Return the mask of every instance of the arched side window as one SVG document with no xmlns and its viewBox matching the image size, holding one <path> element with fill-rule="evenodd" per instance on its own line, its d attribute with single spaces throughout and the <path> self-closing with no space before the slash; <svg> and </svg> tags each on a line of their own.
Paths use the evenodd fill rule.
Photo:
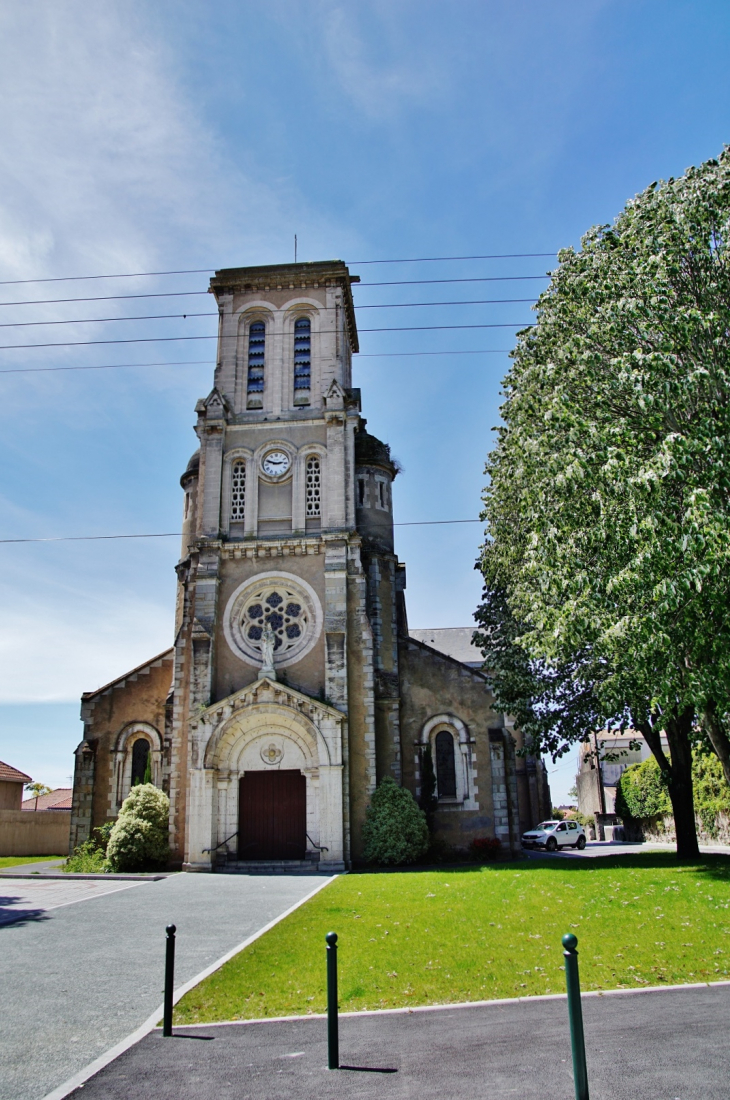
<svg viewBox="0 0 730 1100">
<path fill-rule="evenodd" d="M 429 718 L 422 727 L 419 739 L 420 747 L 429 746 L 436 780 L 436 793 L 439 803 L 445 809 L 475 810 L 479 808 L 476 780 L 476 757 L 473 740 L 465 723 L 455 714 L 443 713 Z M 417 776 L 417 793 L 420 797 L 420 783 L 422 763 L 421 750 L 416 756 Z"/>
<path fill-rule="evenodd" d="M 442 730 L 435 736 L 435 745 L 437 792 L 439 798 L 457 798 L 457 793 L 454 737 L 450 730 Z"/>
<path fill-rule="evenodd" d="M 309 318 L 300 318 L 295 322 L 294 331 L 294 405 L 309 405 L 310 401 L 311 381 L 311 322 Z"/>
<path fill-rule="evenodd" d="M 149 741 L 145 738 L 139 738 L 133 742 L 132 751 L 131 774 L 131 785 L 133 786 L 139 783 L 144 783 L 150 752 L 150 746 Z"/>
<path fill-rule="evenodd" d="M 249 328 L 248 347 L 247 405 L 248 409 L 263 408 L 265 349 L 265 342 L 266 334 L 264 322 L 257 321 L 252 323 Z"/>
<path fill-rule="evenodd" d="M 306 461 L 306 519 L 309 520 L 321 517 L 321 461 L 319 455 L 310 455 Z"/>
<path fill-rule="evenodd" d="M 230 519 L 232 523 L 243 523 L 245 514 L 246 470 L 246 462 L 240 459 L 233 462 L 231 472 L 230 513 Z"/>
</svg>

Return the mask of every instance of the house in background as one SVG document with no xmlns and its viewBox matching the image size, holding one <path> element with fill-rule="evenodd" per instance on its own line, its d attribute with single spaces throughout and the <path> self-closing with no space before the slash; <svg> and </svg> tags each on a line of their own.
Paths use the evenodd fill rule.
<svg viewBox="0 0 730 1100">
<path fill-rule="evenodd" d="M 0 761 L 0 810 L 20 810 L 21 808 L 24 784 L 32 782 L 32 778 L 12 766 Z"/>
<path fill-rule="evenodd" d="M 23 787 L 32 781 L 31 777 L 0 761 L 0 856 L 63 856 L 68 850 L 71 815 L 71 789 L 61 789 L 37 798 L 39 813 L 27 813 L 35 809 L 36 798 L 23 800 Z"/>
<path fill-rule="evenodd" d="M 587 816 L 604 815 L 615 818 L 617 784 L 622 773 L 631 765 L 642 762 L 652 756 L 650 748 L 641 734 L 631 729 L 622 731 L 607 729 L 594 733 L 589 741 L 583 742 L 579 748 L 579 769 L 576 778 L 579 812 Z M 663 733 L 661 739 L 663 750 L 668 753 L 668 743 Z M 597 767 L 596 753 L 601 763 Z"/>
<path fill-rule="evenodd" d="M 35 812 L 54 810 L 71 812 L 73 788 L 58 788 L 46 794 L 32 797 L 23 800 L 21 808 L 25 811 L 37 811 Z"/>
</svg>

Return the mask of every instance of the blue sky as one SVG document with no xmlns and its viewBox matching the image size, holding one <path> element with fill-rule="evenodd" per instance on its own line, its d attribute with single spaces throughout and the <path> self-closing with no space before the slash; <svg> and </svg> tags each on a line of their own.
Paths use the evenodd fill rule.
<svg viewBox="0 0 730 1100">
<path fill-rule="evenodd" d="M 30 0 L 0 8 L 0 281 L 289 262 L 296 232 L 301 260 L 341 257 L 368 283 L 401 283 L 357 288 L 359 329 L 446 325 L 516 325 L 527 319 L 549 258 L 356 266 L 354 261 L 547 252 L 578 241 L 589 225 L 609 221 L 638 189 L 718 153 L 729 136 L 730 79 L 727 70 L 730 5 L 709 0 L 442 1 L 237 0 L 80 3 Z M 0 324 L 187 313 L 167 319 L 0 328 L 0 345 L 142 339 L 150 342 L 0 350 L 0 375 L 1 525 L 5 538 L 178 531 L 179 475 L 195 445 L 193 406 L 211 387 L 214 340 L 176 341 L 178 335 L 210 337 L 215 330 L 207 296 L 50 304 L 47 299 L 206 290 L 203 274 L 0 286 Z M 77 698 L 171 644 L 177 539 L 0 545 L 0 757 L 52 785 L 66 784 L 80 732 Z M 396 483 L 397 521 L 475 518 L 514 327 L 385 332 L 362 332 L 356 375 L 370 429 L 389 442 L 406 469 Z M 407 562 L 409 621 L 416 627 L 467 625 L 479 596 L 479 525 L 398 528 L 398 553 Z M 568 760 L 550 777 L 560 799 L 573 781 Z M 501 304 L 400 307 L 404 303 L 480 301 L 529 299 Z M 131 364 L 120 369 L 30 372 L 30 368 Z M 415 284 L 415 280 L 484 279 L 482 283 Z"/>
</svg>

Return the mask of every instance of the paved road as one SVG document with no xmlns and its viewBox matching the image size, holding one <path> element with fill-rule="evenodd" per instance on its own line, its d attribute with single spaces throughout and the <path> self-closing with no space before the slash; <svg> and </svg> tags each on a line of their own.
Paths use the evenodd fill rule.
<svg viewBox="0 0 730 1100">
<path fill-rule="evenodd" d="M 296 1100 L 392 1100 L 574 1100 L 566 1000 L 547 999 L 397 1014 L 374 1014 L 340 1019 L 341 1072 L 327 1072 L 326 1023 L 321 1019 L 181 1029 L 173 1039 L 164 1039 L 155 1031 L 72 1094 L 75 1100 Z M 584 998 L 584 1012 L 591 1100 L 726 1100 L 730 1094 L 730 1049 L 727 1041 L 730 1010 L 730 986 Z"/>
<path fill-rule="evenodd" d="M 609 856 L 619 856 L 667 852 L 676 852 L 676 847 L 671 844 L 666 844 L 595 841 L 589 841 L 582 852 L 575 849 L 565 849 L 552 853 L 541 850 L 531 849 L 523 849 L 524 854 L 530 858 L 587 859 L 599 858 Z M 700 849 L 701 854 L 716 855 L 730 855 L 730 847 L 721 845 L 706 846 L 701 844 Z"/>
<path fill-rule="evenodd" d="M 296 903 L 321 883 L 320 879 L 303 876 L 221 876 L 182 874 L 154 882 L 70 882 L 0 879 L 0 891 L 11 910 L 16 906 L 28 909 L 26 917 L 0 927 L 2 1010 L 0 1014 L 0 1100 L 39 1100 L 141 1025 L 162 1002 L 165 926 L 173 921 L 178 927 L 176 985 L 182 985 L 229 950 Z"/>
</svg>

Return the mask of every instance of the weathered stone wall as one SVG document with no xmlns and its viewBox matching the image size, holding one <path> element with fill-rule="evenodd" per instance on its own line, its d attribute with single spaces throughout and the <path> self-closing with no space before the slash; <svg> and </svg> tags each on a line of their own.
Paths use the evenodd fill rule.
<svg viewBox="0 0 730 1100">
<path fill-rule="evenodd" d="M 89 748 L 82 753 L 78 749 L 72 813 L 72 843 L 76 845 L 84 842 L 95 828 L 116 816 L 114 781 L 115 754 L 118 738 L 130 723 L 144 723 L 154 728 L 163 740 L 165 733 L 166 700 L 172 683 L 173 659 L 171 650 L 96 693 L 85 694 L 82 698 L 81 716 L 84 723 L 84 742 Z M 169 769 L 164 760 L 162 780 L 163 789 L 167 789 Z M 90 806 L 83 805 L 90 795 Z M 90 774 L 82 776 L 83 770 Z"/>
<path fill-rule="evenodd" d="M 440 801 L 435 817 L 435 833 L 447 845 L 464 850 L 473 838 L 497 836 L 506 850 L 516 850 L 519 843 L 516 784 L 514 770 L 514 741 L 504 726 L 502 716 L 493 710 L 492 698 L 483 675 L 413 639 L 400 638 L 399 645 L 401 699 L 400 720 L 403 754 L 403 783 L 420 799 L 420 757 L 424 740 L 424 730 L 432 719 L 447 715 L 459 720 L 455 727 L 460 733 L 458 767 L 462 762 L 468 777 L 468 787 L 458 800 Z"/>
<path fill-rule="evenodd" d="M 29 811 L 0 809 L 0 856 L 65 855 L 68 851 L 71 814 L 68 810 Z"/>
</svg>

